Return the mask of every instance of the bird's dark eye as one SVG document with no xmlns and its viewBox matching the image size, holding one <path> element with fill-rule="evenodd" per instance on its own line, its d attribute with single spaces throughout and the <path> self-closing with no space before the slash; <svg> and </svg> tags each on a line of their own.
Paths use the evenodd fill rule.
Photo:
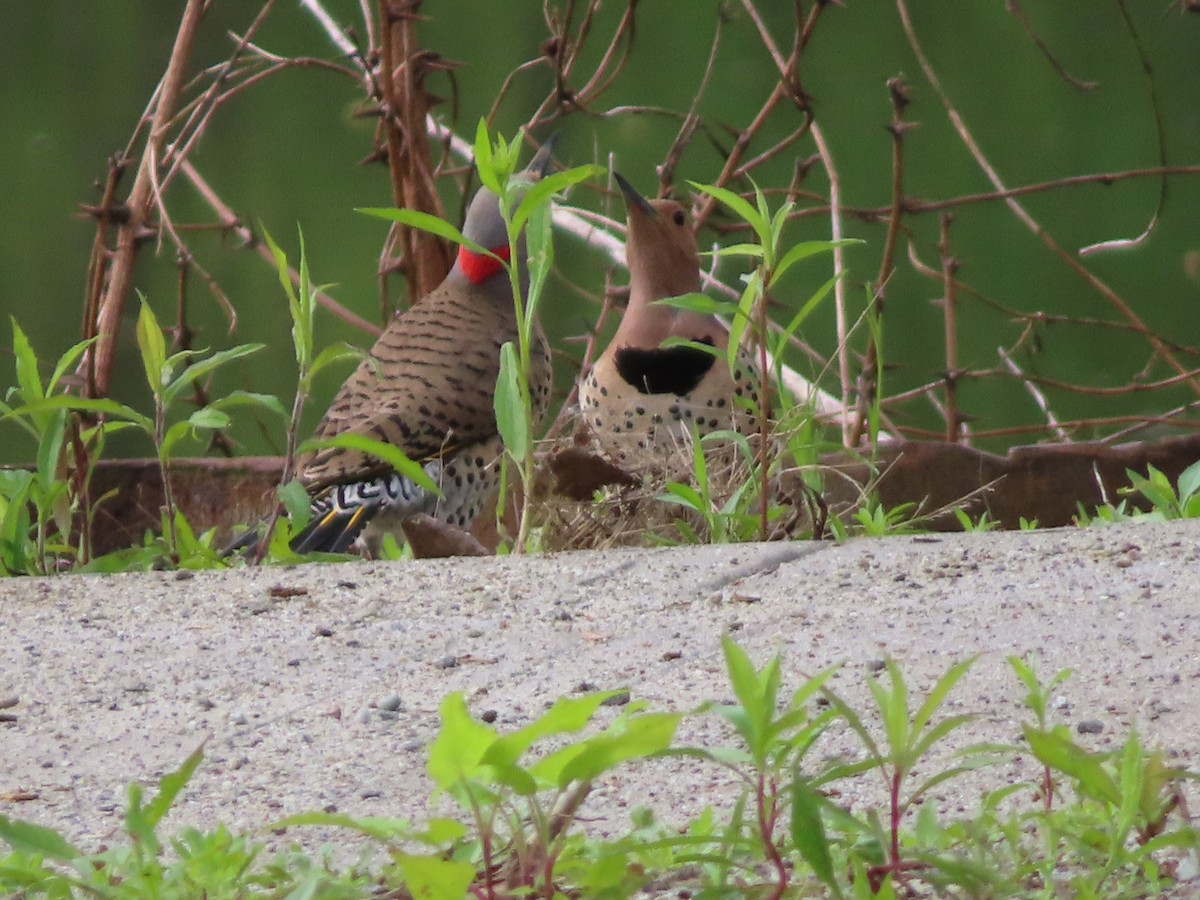
<svg viewBox="0 0 1200 900">
<path fill-rule="evenodd" d="M 673 215 L 673 220 L 676 225 L 681 226 L 685 225 L 686 218 L 685 213 L 681 210 L 677 210 Z"/>
</svg>

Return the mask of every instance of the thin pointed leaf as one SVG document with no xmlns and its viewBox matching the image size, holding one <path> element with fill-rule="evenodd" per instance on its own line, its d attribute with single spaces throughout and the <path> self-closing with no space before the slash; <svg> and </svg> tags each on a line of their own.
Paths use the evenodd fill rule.
<svg viewBox="0 0 1200 900">
<path fill-rule="evenodd" d="M 751 225 L 761 244 L 769 240 L 769 226 L 767 222 L 751 204 L 739 195 L 725 188 L 696 182 L 688 182 L 693 188 L 713 197 L 727 206 L 731 211 Z"/>
<path fill-rule="evenodd" d="M 940 708 L 949 693 L 973 665 L 978 658 L 978 654 L 974 654 L 950 667 L 940 678 L 928 695 L 914 717 L 912 726 L 913 732 L 919 734 L 924 730 L 935 712 Z"/>
<path fill-rule="evenodd" d="M 512 227 L 515 232 L 519 232 L 525 224 L 534 209 L 547 205 L 556 194 L 584 181 L 605 174 L 605 169 L 599 165 L 590 164 L 550 174 L 535 182 L 525 191 L 512 217 Z"/>
<path fill-rule="evenodd" d="M 791 817 L 790 826 L 792 843 L 820 880 L 840 897 L 841 893 L 837 883 L 828 841 L 820 811 L 821 796 L 804 778 L 797 769 L 791 787 Z"/>
<path fill-rule="evenodd" d="M 864 243 L 858 240 L 845 239 L 837 241 L 804 241 L 792 246 L 778 262 L 772 273 L 770 287 L 774 287 L 778 281 L 792 266 L 806 258 L 822 253 L 831 252 L 834 248 L 851 244 Z"/>
<path fill-rule="evenodd" d="M 694 292 L 671 297 L 663 298 L 653 301 L 653 305 L 664 306 L 691 311 L 704 315 L 719 315 L 730 316 L 739 314 L 739 305 L 731 301 L 715 299 L 704 293 Z"/>
<path fill-rule="evenodd" d="M 240 345 L 217 352 L 208 357 L 188 365 L 163 391 L 164 403 L 169 404 L 177 397 L 179 393 L 201 378 L 228 362 L 254 354 L 266 346 L 261 343 L 254 343 Z"/>
<path fill-rule="evenodd" d="M 530 424 L 524 396 L 520 384 L 520 368 L 515 347 L 510 340 L 501 347 L 500 370 L 495 388 L 494 407 L 498 429 L 507 450 L 515 459 L 524 459 L 529 449 L 530 435 Z"/>
<path fill-rule="evenodd" d="M 497 176 L 492 144 L 487 128 L 486 121 L 481 118 L 477 126 L 473 150 L 476 169 L 482 184 L 499 197 L 503 195 L 503 186 Z M 499 142 L 504 149 L 502 138 Z"/>
<path fill-rule="evenodd" d="M 7 842 L 14 852 L 34 854 L 61 862 L 68 862 L 82 856 L 81 852 L 56 831 L 50 828 L 29 822 L 18 820 L 12 820 L 0 814 L 0 840 Z"/>
<path fill-rule="evenodd" d="M 395 222 L 404 226 L 421 230 L 449 240 L 458 245 L 464 246 L 473 253 L 491 255 L 490 251 L 468 238 L 454 226 L 435 216 L 418 210 L 390 208 L 356 208 L 358 212 Z"/>
<path fill-rule="evenodd" d="M 166 350 L 164 337 L 153 312 L 143 296 L 136 328 L 137 341 L 148 385 L 155 397 L 161 397 L 164 387 L 164 374 L 166 362 Z"/>
<path fill-rule="evenodd" d="M 305 441 L 300 448 L 300 452 L 329 448 L 340 448 L 354 450 L 366 453 L 381 460 L 400 474 L 425 490 L 441 495 L 439 488 L 420 464 L 410 458 L 394 445 L 354 433 L 342 433 L 327 439 Z"/>
</svg>

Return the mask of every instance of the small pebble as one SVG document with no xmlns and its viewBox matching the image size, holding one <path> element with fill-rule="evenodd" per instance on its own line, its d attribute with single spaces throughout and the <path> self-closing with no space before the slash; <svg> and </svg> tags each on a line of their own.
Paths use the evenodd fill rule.
<svg viewBox="0 0 1200 900">
<path fill-rule="evenodd" d="M 331 637 L 334 633 L 333 629 L 328 627 L 323 626 L 315 629 L 315 634 L 320 637 Z"/>
<path fill-rule="evenodd" d="M 195 577 L 193 572 L 189 570 L 178 570 L 174 575 L 174 580 L 179 581 L 183 581 L 192 579 Z"/>
<path fill-rule="evenodd" d="M 1079 721 L 1076 726 L 1077 732 L 1081 734 L 1099 734 L 1103 732 L 1104 727 L 1101 721 L 1093 719 L 1088 719 Z"/>
<path fill-rule="evenodd" d="M 441 669 L 446 669 L 457 668 L 459 665 L 459 661 L 457 657 L 453 655 L 445 655 L 434 661 L 434 666 Z"/>
<path fill-rule="evenodd" d="M 240 710 L 232 710 L 229 715 L 229 720 L 230 724 L 237 726 L 248 724 L 248 718 L 245 712 Z"/>
<path fill-rule="evenodd" d="M 382 792 L 377 789 L 365 789 L 360 794 L 360 799 L 376 799 L 382 797 Z"/>
<path fill-rule="evenodd" d="M 422 742 L 414 739 L 406 742 L 400 746 L 403 752 L 418 752 L 422 750 L 424 746 Z"/>
<path fill-rule="evenodd" d="M 671 661 L 680 659 L 683 656 L 682 651 L 676 650 L 668 650 L 663 653 L 661 657 L 663 661 Z"/>
<path fill-rule="evenodd" d="M 401 708 L 402 702 L 401 696 L 397 692 L 392 692 L 376 703 L 376 707 L 380 710 L 385 711 L 396 712 Z"/>
<path fill-rule="evenodd" d="M 299 667 L 301 662 L 299 658 L 293 658 L 288 660 L 287 666 L 292 667 Z"/>
<path fill-rule="evenodd" d="M 601 704 L 603 706 L 622 706 L 628 704 L 631 698 L 629 691 L 623 690 L 605 699 Z"/>
<path fill-rule="evenodd" d="M 866 663 L 867 669 L 872 672 L 878 672 L 883 671 L 886 667 L 886 662 L 881 659 L 872 659 Z"/>
<path fill-rule="evenodd" d="M 358 721 L 362 724 L 369 724 L 372 716 L 371 712 L 369 708 L 364 707 L 358 710 L 357 717 Z"/>
<path fill-rule="evenodd" d="M 494 709 L 488 709 L 483 712 L 480 717 L 483 722 L 489 724 L 494 723 L 498 717 L 498 712 Z"/>
</svg>

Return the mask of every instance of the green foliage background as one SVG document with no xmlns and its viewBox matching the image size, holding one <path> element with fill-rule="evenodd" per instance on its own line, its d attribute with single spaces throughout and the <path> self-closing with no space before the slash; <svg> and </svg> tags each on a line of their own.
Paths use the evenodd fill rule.
<svg viewBox="0 0 1200 900">
<path fill-rule="evenodd" d="M 1127 3 L 1127 11 L 1153 70 L 1146 75 L 1119 3 L 1030 0 L 1024 6 L 1033 27 L 1069 72 L 1100 87 L 1082 92 L 1061 79 L 1000 0 L 972 3 L 911 3 L 916 31 L 945 88 L 1009 187 L 1081 174 L 1156 166 L 1159 160 L 1151 86 L 1158 92 L 1166 158 L 1172 164 L 1195 163 L 1200 155 L 1200 17 L 1164 1 Z M 0 164 L 6 176 L 0 231 L 0 347 L 9 347 L 8 316 L 18 318 L 43 358 L 55 357 L 79 337 L 84 277 L 94 231 L 78 204 L 97 202 L 108 157 L 124 147 L 169 55 L 184 3 L 164 0 L 91 4 L 5 4 L 0 13 Z M 371 151 L 375 119 L 355 117 L 362 91 L 355 81 L 305 68 L 268 78 L 220 109 L 192 160 L 245 221 L 286 239 L 302 223 L 315 280 L 335 283 L 334 296 L 369 320 L 381 321 L 376 266 L 385 228 L 353 208 L 385 204 L 390 195 L 384 166 L 359 164 Z M 991 189 L 957 137 L 905 40 L 895 4 L 878 0 L 848 0 L 825 10 L 802 60 L 801 78 L 839 168 L 845 205 L 880 208 L 888 203 L 891 175 L 887 79 L 903 73 L 913 96 L 906 140 L 906 194 L 928 200 Z M 710 130 L 690 144 L 674 182 L 715 180 L 732 129 L 745 128 L 775 83 L 775 71 L 741 4 L 691 0 L 644 0 L 629 65 L 591 114 L 629 104 L 687 111 L 700 83 L 718 15 L 727 15 L 712 85 L 698 107 Z M 470 135 L 509 71 L 537 55 L 547 35 L 540 2 L 428 2 L 422 4 L 421 44 L 462 66 L 429 82 L 461 134 Z M 1113 320 L 1103 300 L 1054 259 L 998 200 L 959 208 L 951 237 L 962 277 L 999 303 L 1023 310 Z M 1145 245 L 1088 261 L 1152 327 L 1180 345 L 1200 343 L 1200 178 L 1172 176 L 1162 219 Z M 262 341 L 270 348 L 218 383 L 216 391 L 248 387 L 289 397 L 295 382 L 285 303 L 270 267 L 213 234 L 193 236 L 193 249 L 221 283 L 241 315 L 235 335 L 199 279 L 190 284 L 190 313 L 199 348 Z M 1161 180 L 1150 177 L 1026 196 L 1026 208 L 1068 249 L 1141 232 L 1155 209 Z M 945 367 L 939 285 L 912 272 L 901 244 L 898 273 L 889 287 L 885 326 L 888 393 L 931 381 Z M 557 157 L 569 164 L 610 161 L 647 193 L 679 125 L 663 115 L 576 115 L 564 119 Z M 1109 328 L 1043 327 L 1039 352 L 1018 359 L 1026 371 L 1097 386 L 1126 384 L 1148 361 L 1145 341 Z M 1041 420 L 1021 387 L 994 379 L 963 384 L 961 406 L 987 428 Z M 335 56 L 313 18 L 290 1 L 275 8 L 256 43 L 281 55 Z M 961 315 L 960 365 L 995 366 L 997 346 L 1014 340 L 1022 327 L 1001 313 L 967 302 Z M 1157 413 L 1193 398 L 1183 387 L 1130 398 L 1050 396 L 1059 417 Z M 216 2 L 205 21 L 191 71 L 227 58 L 228 30 L 242 30 L 257 4 Z M 144 249 L 134 280 L 165 324 L 174 321 L 176 279 L 169 245 L 158 259 Z M 519 74 L 493 126 L 510 135 L 554 86 L 549 67 Z M 587 331 L 598 308 L 552 285 L 542 311 L 553 340 Z M 133 335 L 136 304 L 130 303 L 118 363 L 117 400 L 150 409 Z M 569 238 L 560 238 L 559 270 L 591 292 L 601 290 L 607 263 Z M 868 241 L 849 256 L 855 286 L 876 277 L 885 226 L 846 218 L 848 235 Z M 936 266 L 937 214 L 905 218 L 920 258 Z M 815 266 L 791 277 L 778 298 L 794 308 L 830 273 Z M 178 221 L 213 221 L 211 213 L 181 180 L 170 195 Z M 763 0 L 760 10 L 786 54 L 793 4 Z M 805 338 L 828 355 L 836 345 L 829 304 L 805 326 Z M 784 187 L 792 176 L 796 153 L 791 152 L 756 173 L 763 188 Z M 246 424 L 236 434 L 248 452 L 278 452 L 283 442 Z M 370 339 L 321 314 L 316 343 Z M 801 124 L 799 111 L 778 112 L 753 152 Z M 797 222 L 794 240 L 829 237 L 827 217 Z M 572 202 L 622 215 L 620 204 L 585 189 Z M 625 7 L 610 1 L 601 8 L 594 31 L 608 35 Z M 317 386 L 308 416 L 318 417 L 339 379 L 332 375 Z M 939 428 L 927 404 L 908 407 L 901 421 Z M 32 450 L 5 438 L 0 444 L 0 461 L 25 461 Z M 357 22 L 358 2 L 329 0 L 328 9 L 347 23 Z M 110 452 L 146 455 L 148 446 L 114 439 Z M 11 353 L 0 349 L 0 384 L 11 383 Z M 818 165 L 804 185 L 823 194 L 828 188 Z M 574 366 L 565 355 L 557 368 L 564 388 Z M 606 48 L 601 37 L 587 51 L 594 62 Z"/>
</svg>

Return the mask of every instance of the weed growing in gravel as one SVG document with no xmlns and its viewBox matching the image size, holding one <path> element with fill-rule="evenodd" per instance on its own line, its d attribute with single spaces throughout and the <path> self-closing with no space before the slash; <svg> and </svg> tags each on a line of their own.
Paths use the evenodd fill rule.
<svg viewBox="0 0 1200 900">
<path fill-rule="evenodd" d="M 1051 723 L 1048 699 L 1069 673 L 1040 682 L 1029 663 L 1011 658 L 1030 715 L 1021 745 L 968 746 L 942 763 L 932 751 L 971 718 L 941 712 L 974 659 L 951 665 L 924 698 L 912 698 L 899 667 L 886 660 L 883 678 L 868 677 L 872 707 L 859 713 L 828 687 L 833 667 L 807 679 L 785 700 L 779 657 L 759 668 L 728 638 L 723 645 L 733 703 L 707 704 L 687 715 L 718 715 L 731 726 L 735 744 L 713 748 L 672 744 L 683 714 L 654 712 L 634 701 L 603 726 L 596 721 L 615 691 L 559 700 L 535 721 L 507 735 L 471 717 L 461 694 L 442 700 L 440 732 L 429 749 L 428 768 L 438 794 L 452 799 L 461 814 L 416 825 L 396 819 L 315 813 L 293 816 L 269 827 L 340 826 L 378 842 L 391 860 L 373 874 L 358 866 L 342 870 L 294 851 L 264 862 L 262 844 L 219 826 L 208 833 L 189 828 L 167 843 L 156 833 L 159 823 L 201 762 L 200 750 L 159 782 L 157 795 L 146 803 L 138 786 L 129 787 L 123 845 L 86 855 L 52 829 L 0 817 L 0 836 L 12 850 L 0 859 L 0 892 L 19 897 L 181 898 L 186 897 L 631 897 L 635 896 L 888 898 L 927 895 L 982 898 L 1151 897 L 1172 889 L 1178 877 L 1194 878 L 1200 861 L 1200 836 L 1188 818 L 1180 783 L 1197 775 L 1172 767 L 1131 733 L 1116 751 L 1096 754 L 1075 743 L 1064 726 Z M 732 771 L 742 788 L 727 810 L 710 807 L 683 827 L 664 826 L 651 809 L 636 809 L 628 832 L 605 840 L 587 835 L 583 808 L 597 780 L 613 781 L 620 766 L 674 755 Z M 951 819 L 927 800 L 932 789 L 967 772 L 1032 753 L 1041 767 L 1033 779 L 985 792 L 974 816 Z M 884 804 L 850 811 L 835 802 L 844 789 L 876 773 L 882 778 Z M 856 739 L 861 752 L 830 756 L 823 739 Z"/>
</svg>

